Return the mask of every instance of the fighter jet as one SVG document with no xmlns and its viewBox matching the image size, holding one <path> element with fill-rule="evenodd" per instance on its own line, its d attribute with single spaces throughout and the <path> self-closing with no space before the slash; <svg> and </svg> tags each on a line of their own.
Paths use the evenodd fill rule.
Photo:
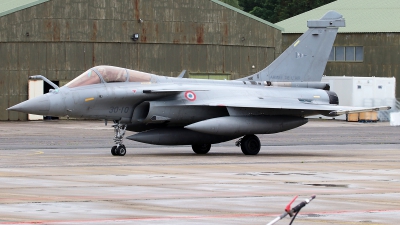
<svg viewBox="0 0 400 225">
<path fill-rule="evenodd" d="M 338 106 L 339 100 L 337 94 L 329 90 L 329 84 L 320 83 L 338 28 L 346 26 L 344 18 L 338 12 L 330 11 L 318 20 L 311 20 L 306 23 L 309 29 L 273 62 L 267 67 L 257 73 L 238 80 L 212 80 L 190 79 L 179 77 L 168 77 L 112 66 L 97 66 L 88 70 L 61 88 L 42 76 L 33 76 L 32 79 L 42 79 L 54 87 L 51 92 L 16 105 L 8 109 L 33 114 L 53 116 L 66 116 L 78 118 L 97 119 L 114 122 L 115 144 L 111 149 L 112 156 L 122 156 L 126 154 L 126 148 L 122 141 L 127 130 L 137 132 L 126 139 L 158 145 L 191 145 L 194 152 L 198 154 L 208 154 L 212 144 L 238 139 L 236 143 L 245 155 L 257 155 L 261 147 L 260 139 L 255 134 L 270 134 L 285 131 L 302 126 L 309 121 L 306 117 L 314 115 L 336 116 L 349 113 L 384 110 L 390 109 L 390 107 L 367 108 Z"/>
</svg>

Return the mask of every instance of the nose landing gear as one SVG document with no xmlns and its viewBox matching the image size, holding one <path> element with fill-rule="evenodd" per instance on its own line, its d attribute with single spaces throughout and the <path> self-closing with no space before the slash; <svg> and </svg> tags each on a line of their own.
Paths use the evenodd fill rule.
<svg viewBox="0 0 400 225">
<path fill-rule="evenodd" d="M 112 127 L 114 128 L 115 138 L 114 136 L 114 141 L 116 145 L 111 148 L 111 154 L 114 156 L 124 156 L 126 153 L 126 148 L 124 144 L 123 146 L 123 138 L 125 134 L 127 126 L 127 125 L 120 124 L 119 121 L 114 121 L 114 125 Z"/>
<path fill-rule="evenodd" d="M 126 153 L 126 147 L 123 145 L 119 145 L 121 146 L 113 146 L 111 149 L 111 154 L 114 156 L 124 156 Z"/>
</svg>

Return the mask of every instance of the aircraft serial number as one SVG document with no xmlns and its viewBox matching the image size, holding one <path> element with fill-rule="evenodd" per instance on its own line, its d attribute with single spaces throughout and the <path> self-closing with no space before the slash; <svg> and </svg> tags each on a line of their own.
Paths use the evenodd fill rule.
<svg viewBox="0 0 400 225">
<path fill-rule="evenodd" d="M 110 107 L 109 113 L 111 114 L 112 113 L 128 113 L 130 108 L 128 107 Z"/>
</svg>

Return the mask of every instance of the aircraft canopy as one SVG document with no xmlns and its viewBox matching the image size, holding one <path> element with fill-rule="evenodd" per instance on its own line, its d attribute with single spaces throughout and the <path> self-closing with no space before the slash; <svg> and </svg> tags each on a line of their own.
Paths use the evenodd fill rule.
<svg viewBox="0 0 400 225">
<path fill-rule="evenodd" d="M 98 66 L 93 68 L 92 68 L 77 77 L 66 85 L 67 87 L 71 88 L 90 85 L 102 83 L 127 82 L 151 82 L 151 74 L 146 73 L 133 70 L 128 70 L 128 69 L 110 66 Z"/>
</svg>

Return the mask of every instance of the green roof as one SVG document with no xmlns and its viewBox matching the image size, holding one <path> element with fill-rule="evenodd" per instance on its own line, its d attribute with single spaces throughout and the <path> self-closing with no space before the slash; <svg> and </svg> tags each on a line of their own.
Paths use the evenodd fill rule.
<svg viewBox="0 0 400 225">
<path fill-rule="evenodd" d="M 28 8 L 42 3 L 45 2 L 50 1 L 48 0 L 1 0 L 0 5 L 0 17 Z"/>
<path fill-rule="evenodd" d="M 276 24 L 274 24 L 260 18 L 248 13 L 241 10 L 228 4 L 222 2 L 218 0 L 210 0 L 215 3 L 223 6 L 239 13 L 255 20 L 270 26 L 280 30 L 283 31 L 284 29 L 280 26 Z"/>
<path fill-rule="evenodd" d="M 334 10 L 343 15 L 346 21 L 346 27 L 339 28 L 339 33 L 366 33 L 389 32 L 400 32 L 400 0 L 338 0 L 328 4 L 277 23 L 275 24 L 284 28 L 284 33 L 303 33 L 308 29 L 306 21 L 321 18 L 324 14 L 330 10 Z"/>
<path fill-rule="evenodd" d="M 50 1 L 51 0 L 1 0 L 0 5 L 0 17 L 6 15 L 31 7 L 45 2 Z M 275 28 L 281 30 L 283 30 L 283 28 L 275 24 L 269 22 L 250 14 L 243 11 L 232 6 L 217 0 L 210 0 L 215 3 L 223 6 L 255 20 Z"/>
</svg>

